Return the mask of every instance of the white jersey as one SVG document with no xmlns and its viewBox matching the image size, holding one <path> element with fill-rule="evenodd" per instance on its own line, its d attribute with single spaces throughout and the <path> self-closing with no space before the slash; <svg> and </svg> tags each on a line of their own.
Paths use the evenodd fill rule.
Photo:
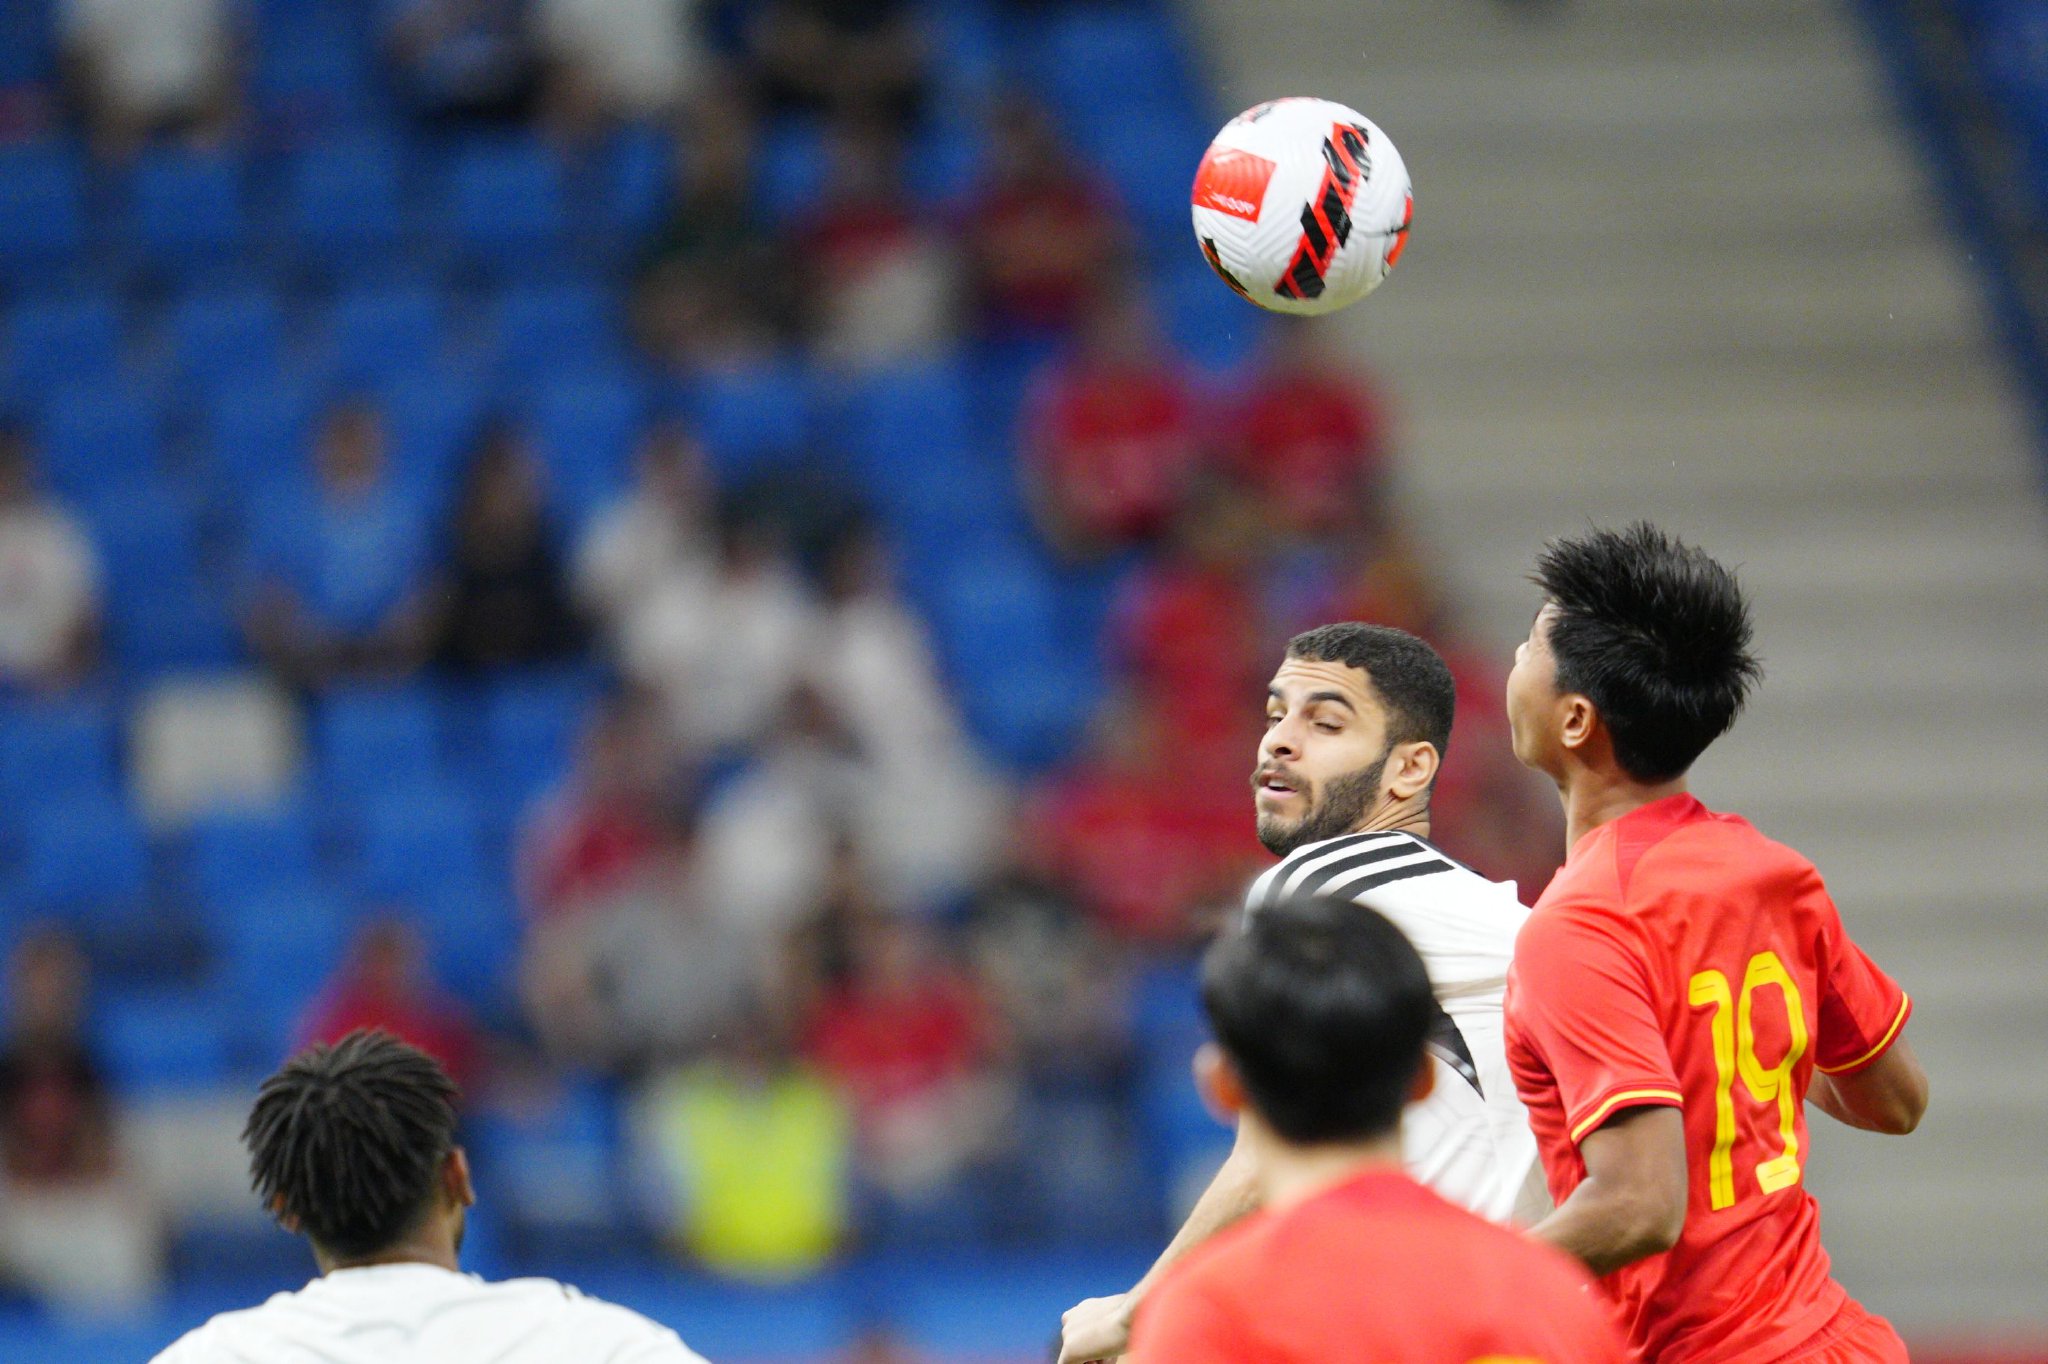
<svg viewBox="0 0 2048 1364">
<path fill-rule="evenodd" d="M 1514 884 L 1488 881 L 1410 833 L 1386 831 L 1343 836 L 1301 846 L 1260 877 L 1246 894 L 1248 914 L 1293 895 L 1318 894 L 1355 901 L 1384 915 L 1407 936 L 1425 963 L 1442 1010 L 1429 1047 L 1436 1071 L 1433 1093 L 1403 1114 L 1403 1155 L 1408 1171 L 1449 1199 L 1492 1221 L 1528 1223 L 1548 1209 L 1536 1144 L 1505 1059 L 1503 1007 L 1507 972 L 1517 934 L 1529 911 L 1518 900 Z"/>
<path fill-rule="evenodd" d="M 661 1364 L 706 1364 L 667 1327 L 546 1278 L 522 1278 L 495 1283 L 421 1262 L 336 1269 L 299 1290 L 276 1294 L 258 1307 L 220 1314 L 171 1345 L 153 1364 Z"/>
</svg>

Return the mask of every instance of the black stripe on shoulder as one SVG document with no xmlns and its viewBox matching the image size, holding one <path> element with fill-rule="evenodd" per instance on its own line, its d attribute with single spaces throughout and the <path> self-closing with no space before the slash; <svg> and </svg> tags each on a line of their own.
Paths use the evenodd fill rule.
<svg viewBox="0 0 2048 1364">
<path fill-rule="evenodd" d="M 1389 869 L 1348 884 L 1343 890 L 1343 896 L 1354 899 L 1376 888 L 1399 881 L 1457 870 L 1453 863 L 1440 857 Z"/>
<path fill-rule="evenodd" d="M 1290 894 L 1308 896 L 1317 894 L 1332 881 L 1372 864 L 1414 854 L 1419 849 L 1402 839 L 1394 843 L 1375 847 L 1346 856 L 1320 866 L 1291 890 Z"/>
</svg>

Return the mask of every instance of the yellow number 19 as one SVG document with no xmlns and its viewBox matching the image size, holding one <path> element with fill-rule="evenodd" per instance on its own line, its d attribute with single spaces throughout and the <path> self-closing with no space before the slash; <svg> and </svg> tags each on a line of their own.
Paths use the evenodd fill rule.
<svg viewBox="0 0 2048 1364">
<path fill-rule="evenodd" d="M 1783 1153 L 1756 1165 L 1755 1174 L 1762 1192 L 1768 1194 L 1798 1183 L 1801 1173 L 1796 1125 L 1799 1103 L 1792 1080 L 1795 1066 L 1807 1049 L 1808 1037 L 1801 997 L 1791 975 L 1774 952 L 1766 951 L 1754 955 L 1747 964 L 1738 1001 L 1725 974 L 1717 970 L 1698 971 L 1690 980 L 1690 1004 L 1713 1009 L 1711 1036 L 1716 1072 L 1716 1138 L 1708 1162 L 1710 1206 L 1719 1211 L 1735 1202 L 1732 1150 L 1737 1135 L 1733 1099 L 1734 1082 L 1739 1074 L 1752 1099 L 1759 1104 L 1777 1104 Z M 1782 1060 L 1767 1069 L 1757 1055 L 1751 1003 L 1757 990 L 1766 985 L 1778 985 L 1786 1010 L 1791 1039 Z"/>
</svg>

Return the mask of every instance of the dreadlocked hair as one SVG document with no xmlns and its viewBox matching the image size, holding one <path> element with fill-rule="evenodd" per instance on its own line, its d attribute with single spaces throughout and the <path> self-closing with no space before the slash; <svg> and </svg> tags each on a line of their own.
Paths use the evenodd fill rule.
<svg viewBox="0 0 2048 1364">
<path fill-rule="evenodd" d="M 357 1030 L 330 1046 L 315 1046 L 291 1059 L 263 1084 L 241 1138 L 250 1153 L 252 1184 L 266 1207 L 281 1221 L 292 1223 L 323 1250 L 342 1259 L 370 1255 L 394 1245 L 418 1226 L 428 1209 L 443 1162 L 455 1145 L 457 1087 L 435 1060 L 386 1032 Z"/>
</svg>

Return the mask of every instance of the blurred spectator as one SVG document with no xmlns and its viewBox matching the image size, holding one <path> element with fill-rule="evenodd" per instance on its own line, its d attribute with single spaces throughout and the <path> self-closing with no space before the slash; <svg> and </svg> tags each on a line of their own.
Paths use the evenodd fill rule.
<svg viewBox="0 0 2048 1364">
<path fill-rule="evenodd" d="M 1055 548 L 1071 558 L 1090 558 L 1154 539 L 1171 525 L 1200 463 L 1199 425 L 1192 392 L 1136 295 L 1114 292 L 1093 305 L 1076 352 L 1042 377 L 1026 411 L 1021 453 L 1023 470 L 1041 531 Z"/>
<path fill-rule="evenodd" d="M 797 681 L 816 621 L 814 603 L 784 550 L 780 529 L 759 513 L 729 509 L 719 517 L 713 573 L 708 584 L 687 573 L 671 573 L 654 585 L 618 625 L 620 661 L 627 675 L 660 696 L 668 708 L 672 731 L 686 752 L 707 753 L 744 747 L 765 729 Z"/>
<path fill-rule="evenodd" d="M 707 588 L 712 576 L 713 504 L 701 447 L 686 423 L 671 418 L 649 427 L 639 445 L 636 482 L 630 491 L 595 516 L 577 548 L 574 573 L 577 601 L 589 615 L 615 630 L 663 580 L 674 574 Z"/>
<path fill-rule="evenodd" d="M 548 111 L 559 127 L 579 141 L 609 123 L 664 120 L 675 113 L 704 75 L 696 22 L 697 0 L 534 0 L 534 26 L 546 75 Z"/>
<path fill-rule="evenodd" d="M 140 1307 L 156 1290 L 162 1274 L 160 1232 L 152 1203 L 127 1173 L 119 1147 L 114 1103 L 85 1038 L 86 966 L 76 943 L 55 929 L 25 937 L 8 961 L 9 1029 L 0 1057 L 0 1254 L 0 1275 L 69 1310 L 115 1313 Z"/>
<path fill-rule="evenodd" d="M 1108 1085 L 1128 1064 L 1126 981 L 1121 978 L 1111 944 L 1067 895 L 1045 877 L 1014 869 L 981 887 L 972 907 L 970 945 L 974 969 L 985 985 L 1026 1082 L 1041 1088 Z"/>
<path fill-rule="evenodd" d="M 1273 528 L 1284 536 L 1313 537 L 1327 535 L 1353 520 L 1361 508 L 1381 500 L 1388 456 L 1385 417 L 1376 395 L 1357 377 L 1332 364 L 1312 329 L 1295 319 L 1275 328 L 1271 345 L 1231 418 L 1224 450 L 1226 468 L 1237 482 L 1260 501 Z"/>
<path fill-rule="evenodd" d="M 538 66 L 527 31 L 524 0 L 380 0 L 382 37 L 401 98 L 413 114 L 428 123 L 449 126 L 518 124 L 535 110 Z"/>
<path fill-rule="evenodd" d="M 1036 865 L 1056 869 L 1064 885 L 1097 923 L 1119 939 L 1170 946 L 1190 940 L 1195 930 L 1193 911 L 1204 901 L 1240 883 L 1259 858 L 1249 816 L 1248 778 L 1255 754 L 1248 741 L 1236 779 L 1192 780 L 1166 713 L 1157 702 L 1133 696 L 1106 707 L 1098 717 L 1092 746 L 1045 779 L 1033 797 L 1025 832 Z"/>
<path fill-rule="evenodd" d="M 665 1189 L 666 1217 L 678 1246 L 715 1272 L 747 1280 L 776 1281 L 800 1278 L 821 1268 L 847 1237 L 850 1195 L 850 1125 L 845 1103 L 825 1080 L 794 1053 L 788 1021 L 758 1005 L 723 1033 L 704 1060 L 663 1073 L 647 1087 L 637 1108 L 639 1144 Z"/>
<path fill-rule="evenodd" d="M 985 175 L 960 217 L 960 234 L 980 333 L 996 340 L 1064 335 L 1079 326 L 1104 280 L 1118 267 L 1125 229 L 1110 192 L 1074 149 L 1064 144 L 1043 106 L 1022 99 L 1003 102 L 990 120 L 991 145 Z"/>
<path fill-rule="evenodd" d="M 221 137 L 231 126 L 238 111 L 235 36 L 231 0 L 57 0 L 57 18 L 65 53 L 70 97 L 101 153 L 121 156 L 151 135 L 172 134 L 203 140 Z"/>
<path fill-rule="evenodd" d="M 380 917 L 365 924 L 356 934 L 343 964 L 310 1005 L 297 1045 L 332 1044 L 356 1029 L 383 1029 L 437 1059 L 462 1090 L 465 1103 L 474 1103 L 483 1079 L 483 1041 L 466 1008 L 434 983 L 430 976 L 423 943 L 417 930 L 399 917 Z"/>
<path fill-rule="evenodd" d="M 780 241 L 757 209 L 752 183 L 755 136 L 744 108 L 736 101 L 706 97 L 695 102 L 679 147 L 674 202 L 642 269 L 635 295 L 636 326 L 642 346 L 657 359 L 678 370 L 766 354 L 787 327 L 797 305 L 798 289 Z"/>
<path fill-rule="evenodd" d="M 547 796 L 521 831 L 517 857 L 523 902 L 536 919 L 565 917 L 602 907 L 641 884 L 661 850 L 660 810 L 671 780 L 669 754 L 658 709 L 648 696 L 630 693 L 603 701 L 587 720 L 574 769 L 560 789 Z"/>
<path fill-rule="evenodd" d="M 91 542 L 75 518 L 35 487 L 28 435 L 20 428 L 0 418 L 0 682 L 40 689 L 60 688 L 76 682 L 92 668 L 97 656 L 100 603 L 100 563 Z"/>
<path fill-rule="evenodd" d="M 1224 489 L 1211 488 L 1194 498 L 1180 515 L 1163 552 L 1151 558 L 1126 581 L 1111 624 L 1109 647 L 1138 685 L 1171 705 L 1178 720 L 1220 721 L 1235 735 L 1242 727 L 1233 722 L 1254 714 L 1249 701 L 1261 693 L 1280 644 L 1267 626 L 1259 572 L 1265 539 L 1256 508 Z M 1255 736 L 1230 756 L 1233 765 L 1244 759 Z M 1182 734 L 1181 742 L 1204 736 Z"/>
<path fill-rule="evenodd" d="M 485 430 L 471 456 L 455 506 L 446 563 L 435 602 L 436 658 L 445 666 L 462 672 L 559 661 L 580 649 L 583 629 L 573 610 L 539 486 L 540 470 L 515 429 L 496 423 Z"/>
<path fill-rule="evenodd" d="M 816 205 L 800 219 L 793 234 L 792 251 L 804 274 L 811 338 L 816 353 L 823 362 L 850 368 L 877 366 L 936 353 L 952 340 L 959 271 L 950 246 L 913 212 L 915 200 L 902 180 L 903 139 L 891 126 L 868 119 L 842 121 L 833 131 L 828 179 Z"/>
<path fill-rule="evenodd" d="M 707 898 L 696 859 L 697 813 L 688 801 L 670 800 L 660 827 L 660 840 L 633 884 L 591 912 L 531 924 L 521 974 L 528 1019 L 553 1055 L 613 1073 L 642 1074 L 651 1066 L 695 1060 L 713 1039 L 732 1028 L 742 1007 L 767 978 L 768 966 L 761 942 L 737 926 Z"/>
<path fill-rule="evenodd" d="M 295 497 L 252 529 L 252 577 L 245 626 L 256 653 L 286 682 L 313 687 L 354 677 L 398 675 L 418 668 L 428 643 L 425 593 L 429 537 L 418 501 L 398 489 L 387 468 L 386 429 L 381 411 L 363 400 L 330 409 L 315 444 L 315 485 L 308 497 Z"/>
<path fill-rule="evenodd" d="M 836 1083 L 854 1106 L 863 1174 L 888 1194 L 907 1199 L 929 1192 L 997 1150 L 1012 1096 L 997 1062 L 994 1016 L 970 977 L 943 961 L 930 934 L 919 922 L 871 911 L 850 924 L 843 977 L 827 985 L 809 1011 L 804 1031 L 804 1053 Z"/>
<path fill-rule="evenodd" d="M 916 118 L 923 104 L 926 86 L 926 49 L 908 0 L 765 0 L 750 16 L 742 36 L 746 59 L 771 112 L 835 113 L 881 118 L 901 126 Z"/>
</svg>

